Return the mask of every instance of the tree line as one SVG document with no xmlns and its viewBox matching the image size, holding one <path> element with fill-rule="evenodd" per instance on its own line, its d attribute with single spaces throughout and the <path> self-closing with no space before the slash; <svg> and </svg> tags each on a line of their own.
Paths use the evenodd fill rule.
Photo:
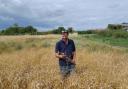
<svg viewBox="0 0 128 89">
<path fill-rule="evenodd" d="M 63 27 L 59 27 L 55 29 L 43 32 L 38 31 L 37 29 L 30 25 L 25 27 L 20 26 L 17 24 L 13 24 L 13 25 L 5 29 L 0 31 L 0 35 L 39 35 L 52 34 L 61 34 L 62 31 L 66 30 L 70 33 L 71 33 L 75 32 L 73 28 L 71 27 L 70 27 L 66 29 Z"/>
<path fill-rule="evenodd" d="M 1 30 L 0 34 L 3 35 L 22 35 L 29 34 L 33 35 L 37 33 L 37 29 L 30 25 L 25 27 L 22 27 L 17 24 L 13 24 L 13 25 L 3 30 Z"/>
<path fill-rule="evenodd" d="M 50 30 L 43 32 L 38 31 L 37 29 L 30 25 L 25 27 L 20 26 L 17 24 L 13 24 L 13 25 L 5 29 L 0 31 L 0 35 L 39 35 L 54 34 L 61 34 L 62 31 L 66 30 L 70 33 L 78 32 L 76 33 L 81 34 L 96 34 L 102 36 L 110 37 L 121 38 L 128 38 L 128 31 L 123 27 L 120 25 L 116 25 L 108 24 L 108 27 L 106 29 L 102 29 L 88 30 L 76 31 L 72 28 L 74 27 L 68 27 L 67 29 L 64 27 L 59 27 L 55 29 Z"/>
<path fill-rule="evenodd" d="M 128 38 L 128 30 L 123 27 L 122 25 L 118 25 L 108 24 L 107 28 L 105 29 L 100 29 L 90 30 L 82 31 L 78 31 L 78 34 L 96 34 L 102 37 L 108 37 L 121 38 Z"/>
</svg>

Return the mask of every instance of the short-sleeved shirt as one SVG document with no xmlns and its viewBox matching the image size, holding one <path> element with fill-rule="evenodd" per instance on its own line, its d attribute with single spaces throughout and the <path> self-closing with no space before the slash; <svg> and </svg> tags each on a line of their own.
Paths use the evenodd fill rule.
<svg viewBox="0 0 128 89">
<path fill-rule="evenodd" d="M 55 49 L 56 54 L 57 53 L 60 52 L 58 53 L 63 53 L 67 55 L 71 55 L 70 56 L 74 54 L 72 53 L 76 51 L 75 45 L 73 40 L 69 39 L 68 38 L 68 43 L 67 44 L 62 40 L 58 41 L 56 44 Z M 66 61 L 62 59 L 59 59 L 59 62 L 60 66 L 65 66 L 66 65 Z"/>
</svg>

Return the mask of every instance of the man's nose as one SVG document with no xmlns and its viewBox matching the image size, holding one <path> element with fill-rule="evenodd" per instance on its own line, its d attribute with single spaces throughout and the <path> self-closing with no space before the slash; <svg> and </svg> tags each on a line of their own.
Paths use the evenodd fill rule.
<svg viewBox="0 0 128 89">
<path fill-rule="evenodd" d="M 65 37 L 63 34 L 62 37 Z"/>
</svg>

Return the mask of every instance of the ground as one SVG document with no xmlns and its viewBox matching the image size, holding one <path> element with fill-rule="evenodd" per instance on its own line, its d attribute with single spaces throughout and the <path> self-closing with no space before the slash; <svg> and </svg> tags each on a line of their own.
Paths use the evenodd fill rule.
<svg viewBox="0 0 128 89">
<path fill-rule="evenodd" d="M 68 78 L 66 82 L 64 83 L 61 82 L 60 73 L 59 75 L 58 59 L 55 58 L 54 49 L 55 43 L 60 39 L 60 35 L 53 35 L 35 36 L 31 36 L 27 35 L 29 36 L 1 36 L 0 39 L 0 89 L 128 89 L 128 62 L 127 57 L 128 59 L 128 54 L 124 47 L 122 48 L 99 42 L 92 40 L 89 39 L 84 36 L 78 35 L 71 35 L 70 38 L 73 39 L 76 45 L 77 52 L 76 69 L 76 74 L 75 74 Z"/>
</svg>

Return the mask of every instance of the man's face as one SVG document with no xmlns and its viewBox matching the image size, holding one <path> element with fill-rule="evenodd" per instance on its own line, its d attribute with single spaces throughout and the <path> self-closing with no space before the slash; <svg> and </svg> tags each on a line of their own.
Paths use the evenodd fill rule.
<svg viewBox="0 0 128 89">
<path fill-rule="evenodd" d="M 62 33 L 62 39 L 68 39 L 68 33 Z"/>
</svg>

